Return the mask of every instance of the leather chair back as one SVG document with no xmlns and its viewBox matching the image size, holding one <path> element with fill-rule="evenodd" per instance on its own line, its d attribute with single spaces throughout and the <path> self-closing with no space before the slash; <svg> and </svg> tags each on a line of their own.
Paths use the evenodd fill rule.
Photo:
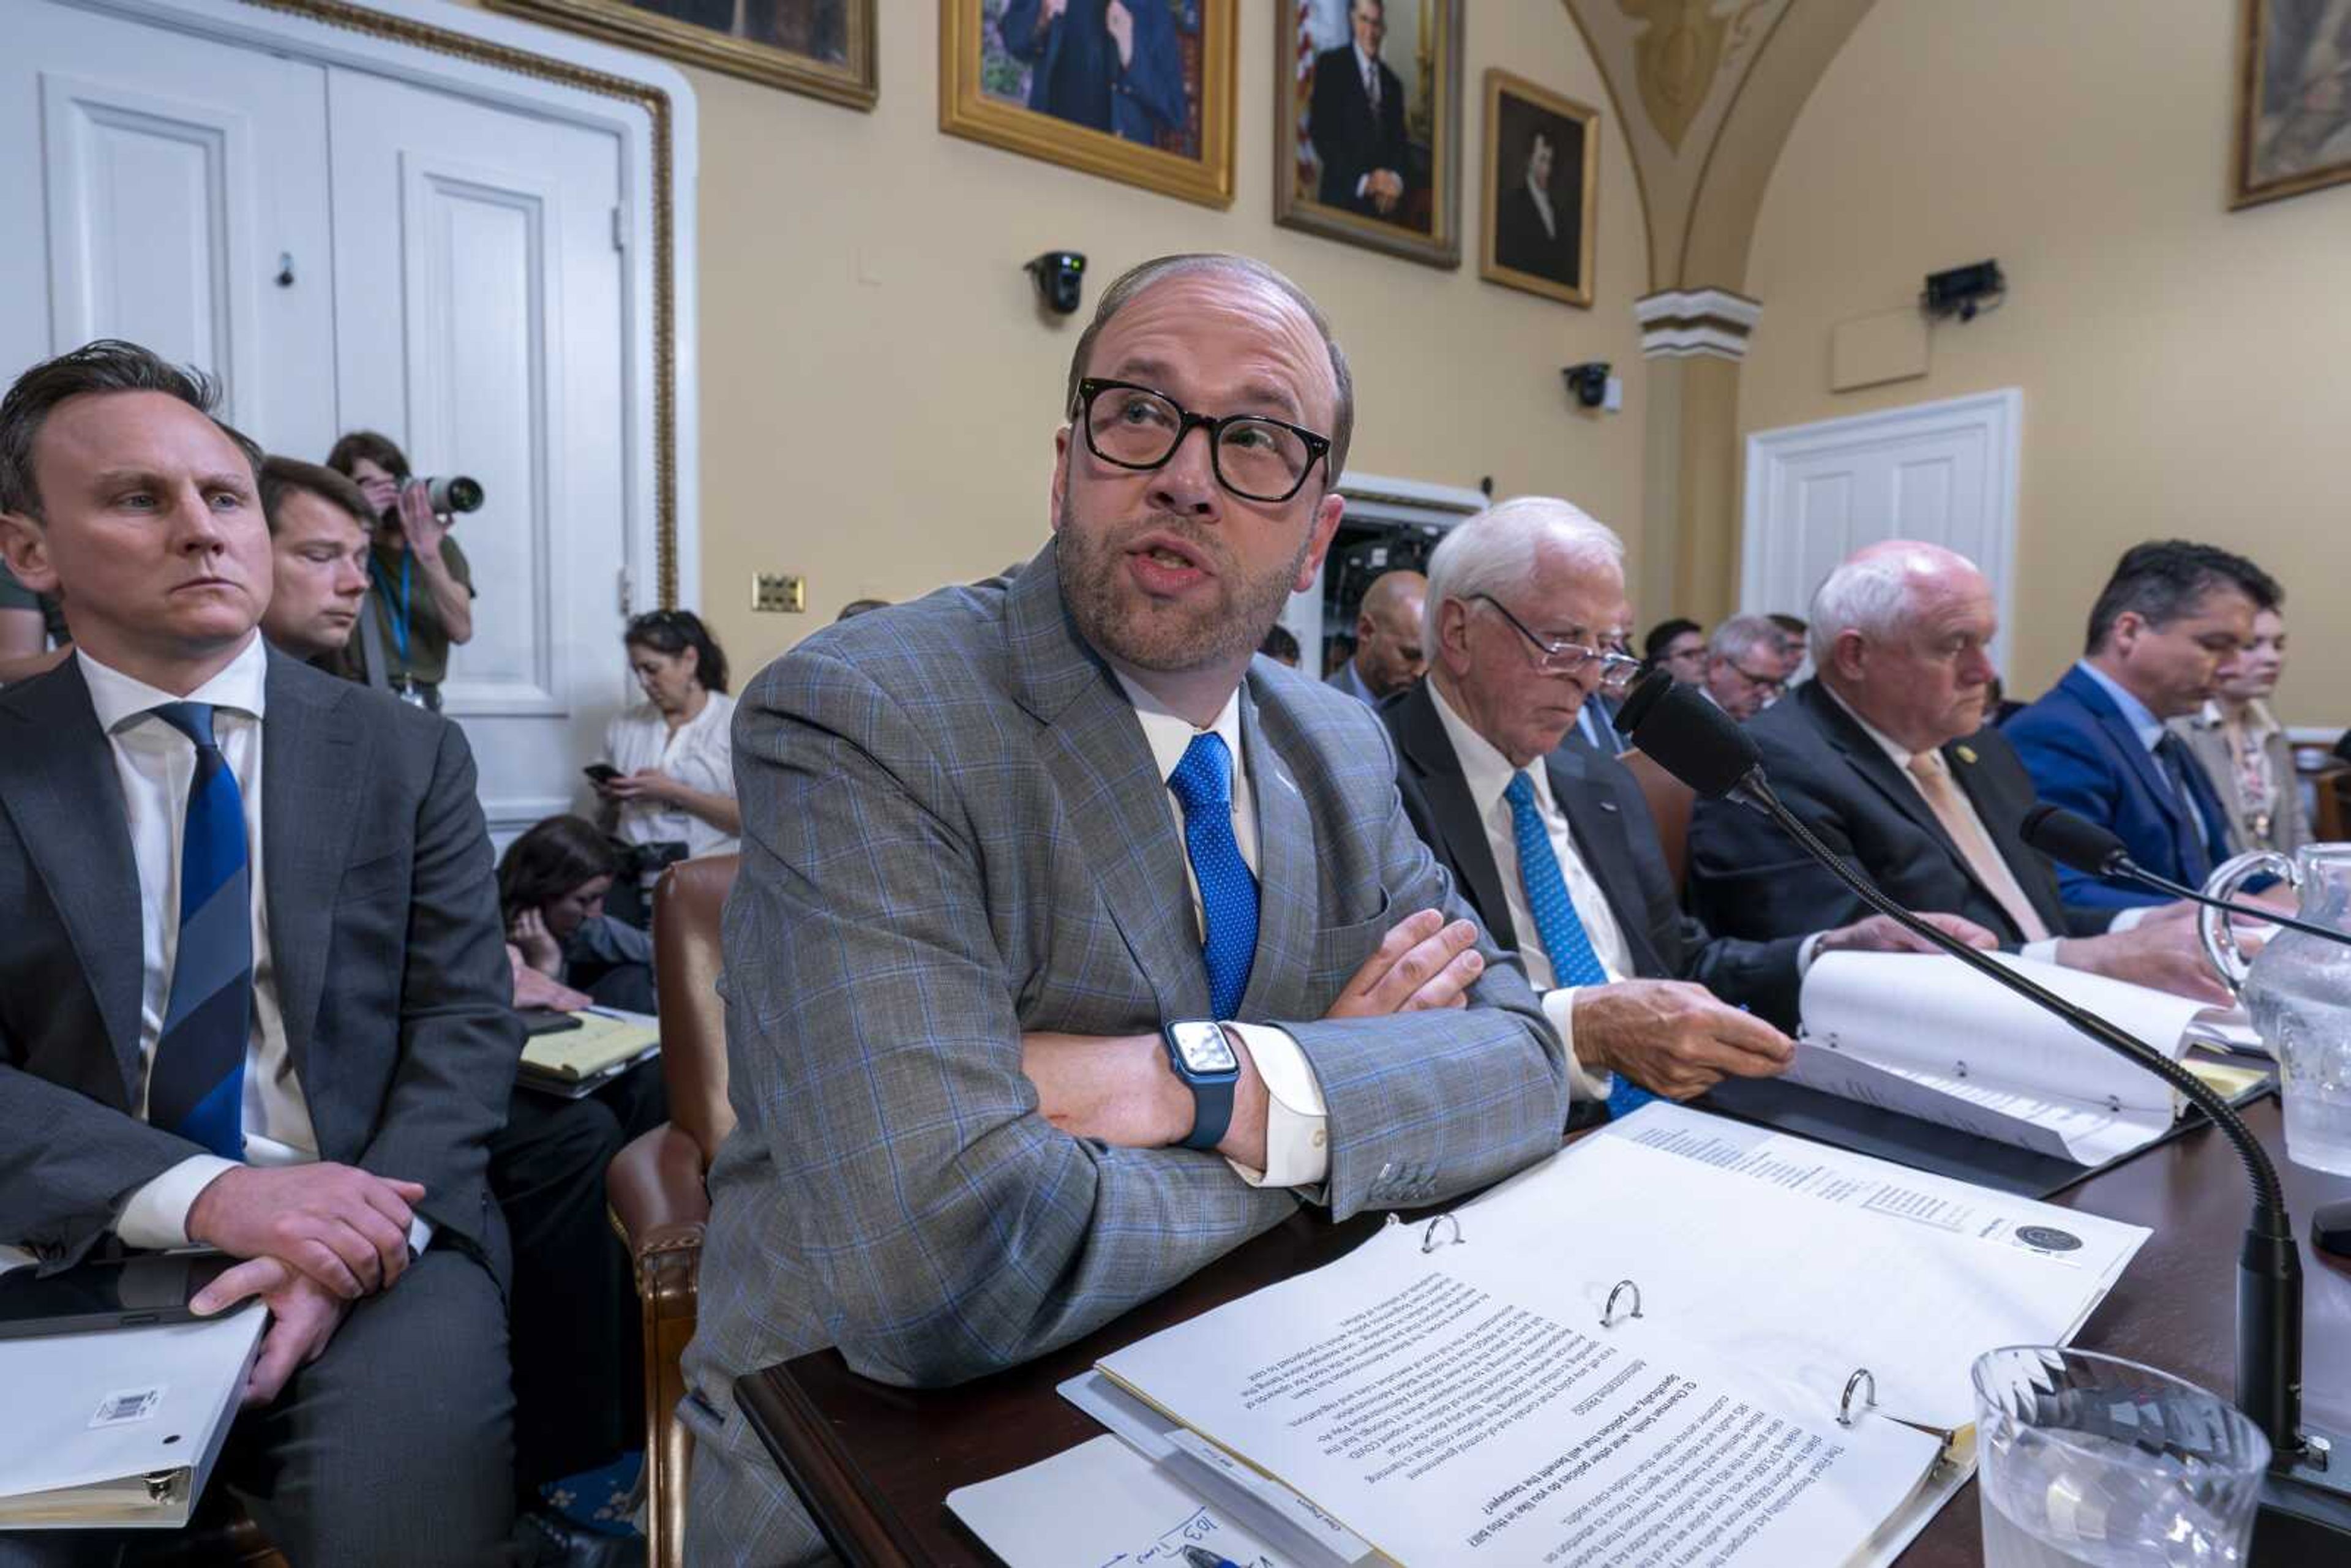
<svg viewBox="0 0 2351 1568">
<path fill-rule="evenodd" d="M 738 870 L 739 856 L 724 853 L 675 862 L 662 873 L 653 890 L 653 937 L 659 995 L 663 1070 L 672 1124 L 690 1135 L 701 1150 L 705 1168 L 736 1121 L 728 1103 L 724 1005 L 716 985 L 722 967 L 720 917 Z"/>
<path fill-rule="evenodd" d="M 1677 894 L 1686 887 L 1688 831 L 1694 802 L 1694 792 L 1636 748 L 1624 753 L 1619 760 L 1632 772 L 1642 791 L 1657 831 L 1669 873 Z"/>
</svg>

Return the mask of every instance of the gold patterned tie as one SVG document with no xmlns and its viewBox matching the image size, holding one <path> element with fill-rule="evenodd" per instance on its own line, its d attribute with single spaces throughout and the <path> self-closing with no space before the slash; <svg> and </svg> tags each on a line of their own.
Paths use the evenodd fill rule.
<svg viewBox="0 0 2351 1568">
<path fill-rule="evenodd" d="M 1932 750 L 1915 754 L 1907 767 L 1932 811 L 1977 878 L 2012 919 L 2027 943 L 2045 940 L 2051 934 L 2030 902 L 2005 860 L 2000 855 L 1950 777 L 1943 755 Z"/>
</svg>

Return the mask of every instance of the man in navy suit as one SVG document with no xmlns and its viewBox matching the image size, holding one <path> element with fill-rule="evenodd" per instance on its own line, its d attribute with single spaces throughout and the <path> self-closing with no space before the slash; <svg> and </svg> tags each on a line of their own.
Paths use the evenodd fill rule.
<svg viewBox="0 0 2351 1568">
<path fill-rule="evenodd" d="M 1175 21 L 1162 0 L 1011 0 L 998 26 L 1007 54 L 1033 67 L 1028 108 L 1145 146 L 1155 145 L 1162 131 L 1183 130 L 1189 118 Z"/>
<path fill-rule="evenodd" d="M 2071 810 L 2118 834 L 2140 867 L 2179 882 L 2199 885 L 2228 852 L 2226 814 L 2209 780 L 2165 721 L 2199 711 L 2212 695 L 2220 666 L 2251 642 L 2255 614 L 2280 602 L 2276 582 L 2249 559 L 2210 546 L 2170 539 L 2139 544 L 2123 557 L 2090 615 L 2086 653 L 2047 695 L 2009 721 L 2003 729 L 2031 774 L 2042 800 Z M 2069 906 L 2110 909 L 2165 903 L 2163 895 L 2115 885 L 2061 867 L 2061 891 Z"/>
<path fill-rule="evenodd" d="M 1350 9 L 1353 41 L 1315 57 L 1309 132 L 1322 171 L 1318 199 L 1324 204 L 1369 216 L 1394 220 L 1406 193 L 1407 152 L 1403 83 L 1379 57 L 1385 29 L 1384 0 L 1353 0 Z"/>
</svg>

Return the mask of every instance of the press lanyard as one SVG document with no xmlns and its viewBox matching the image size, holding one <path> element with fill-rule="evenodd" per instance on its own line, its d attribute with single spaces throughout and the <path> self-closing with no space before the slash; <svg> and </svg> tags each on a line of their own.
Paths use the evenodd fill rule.
<svg viewBox="0 0 2351 1568">
<path fill-rule="evenodd" d="M 402 551 L 399 601 L 397 611 L 393 612 L 389 602 L 390 586 L 380 560 L 371 553 L 370 565 L 379 588 L 386 598 L 387 616 L 391 622 L 397 653 L 403 666 L 407 664 L 410 641 L 412 572 L 413 552 L 412 549 Z"/>
</svg>

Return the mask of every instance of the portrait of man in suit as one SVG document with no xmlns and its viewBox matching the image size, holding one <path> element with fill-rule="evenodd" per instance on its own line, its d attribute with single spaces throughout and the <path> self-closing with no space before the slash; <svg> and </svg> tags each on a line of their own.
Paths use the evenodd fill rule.
<svg viewBox="0 0 2351 1568">
<path fill-rule="evenodd" d="M 1483 277 L 1580 305 L 1591 303 L 1597 113 L 1499 71 L 1489 70 L 1487 99 L 1486 187 L 1488 221 Z"/>
<path fill-rule="evenodd" d="M 1033 111 L 1145 146 L 1194 155 L 1189 129 L 1199 84 L 1186 81 L 1176 15 L 1166 0 L 1007 0 L 987 42 L 1000 49 L 1002 58 L 1028 78 L 1024 106 Z"/>
<path fill-rule="evenodd" d="M 1106 289 L 1072 356 L 1040 551 L 1017 571 L 836 623 L 770 664 L 742 695 L 736 730 L 744 861 L 725 922 L 732 1098 L 743 1119 L 710 1172 L 712 1207 L 683 1417 L 696 1436 L 688 1551 L 704 1562 L 805 1562 L 821 1545 L 733 1403 L 737 1376 L 829 1343 L 860 1374 L 898 1385 L 949 1385 L 1022 1362 L 1081 1337 L 1292 1215 L 1427 1205 L 1490 1182 L 1555 1150 L 1568 1105 L 1560 1049 L 1516 961 L 1486 939 L 1398 807 L 1385 732 L 1364 704 L 1256 653 L 1290 593 L 1311 582 L 1339 523 L 1354 387 L 1327 319 L 1290 281 L 1248 257 L 1201 255 L 1147 261 Z"/>
<path fill-rule="evenodd" d="M 274 578 L 252 444 L 212 417 L 212 387 L 132 344 L 99 341 L 29 370 L 0 402 L 0 543 L 17 579 L 65 601 L 76 652 L 53 671 L 0 692 L 0 1240 L 28 1247 L 50 1271 L 109 1248 L 161 1249 L 207 1243 L 237 1260 L 195 1302 L 206 1313 L 258 1296 L 271 1314 L 221 1472 L 289 1558 L 308 1563 L 468 1564 L 500 1560 L 513 1513 L 506 1298 L 511 1277 L 507 1232 L 486 1186 L 487 1143 L 505 1118 L 519 1051 L 474 766 L 462 732 L 436 716 L 308 667 L 267 647 L 256 631 Z"/>
<path fill-rule="evenodd" d="M 1404 221 L 1402 210 L 1407 193 L 1410 156 L 1405 130 L 1405 90 L 1400 76 L 1381 58 L 1387 30 L 1385 0 L 1349 0 L 1350 40 L 1314 57 L 1309 132 L 1321 170 L 1316 199 L 1326 205 L 1387 221 Z"/>
</svg>

